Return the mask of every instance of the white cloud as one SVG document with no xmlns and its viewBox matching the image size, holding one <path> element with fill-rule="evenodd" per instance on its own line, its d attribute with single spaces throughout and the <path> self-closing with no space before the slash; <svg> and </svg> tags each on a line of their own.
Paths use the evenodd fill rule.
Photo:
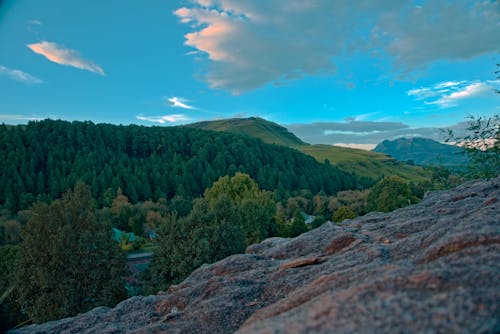
<svg viewBox="0 0 500 334">
<path fill-rule="evenodd" d="M 192 110 L 196 110 L 197 108 L 192 106 L 188 104 L 190 101 L 181 97 L 173 97 L 169 98 L 166 98 L 171 108 L 179 108 Z"/>
<path fill-rule="evenodd" d="M 139 120 L 146 121 L 150 122 L 163 124 L 170 123 L 174 123 L 185 122 L 191 120 L 186 115 L 182 114 L 169 114 L 171 115 L 157 116 L 145 116 L 139 115 L 135 117 Z"/>
<path fill-rule="evenodd" d="M 497 3 L 493 1 L 441 0 L 421 0 L 418 7 L 413 0 L 350 1 L 346 0 L 278 0 L 256 1 L 226 0 L 191 0 L 191 4 L 174 12 L 181 22 L 190 26 L 192 31 L 185 35 L 185 44 L 208 57 L 203 76 L 211 87 L 227 90 L 237 94 L 263 86 L 269 83 L 279 83 L 309 75 L 334 74 L 336 67 L 334 59 L 348 56 L 354 52 L 370 52 L 376 55 L 388 55 L 399 72 L 407 73 L 438 60 L 452 60 L 467 59 L 490 52 L 496 52 L 500 41 L 499 27 L 500 15 Z"/>
<path fill-rule="evenodd" d="M 77 51 L 65 48 L 55 43 L 46 41 L 41 42 L 27 45 L 32 51 L 45 57 L 50 61 L 63 65 L 67 66 L 71 66 L 80 69 L 90 71 L 96 73 L 100 75 L 105 75 L 104 71 L 99 65 L 94 63 L 91 61 L 82 58 Z"/>
<path fill-rule="evenodd" d="M 448 82 L 442 82 L 429 87 L 423 87 L 407 91 L 408 96 L 412 96 L 417 100 L 423 100 L 425 104 L 432 105 L 436 105 L 442 108 L 456 107 L 460 100 L 468 99 L 481 96 L 488 92 L 493 91 L 495 83 L 499 85 L 500 81 L 477 82 L 467 81 L 452 81 Z"/>
<path fill-rule="evenodd" d="M 0 65 L 0 76 L 5 76 L 13 80 L 21 82 L 28 84 L 38 84 L 43 82 L 43 81 L 30 74 L 27 73 L 20 70 L 15 69 L 11 69 L 7 67 L 3 66 Z"/>
</svg>

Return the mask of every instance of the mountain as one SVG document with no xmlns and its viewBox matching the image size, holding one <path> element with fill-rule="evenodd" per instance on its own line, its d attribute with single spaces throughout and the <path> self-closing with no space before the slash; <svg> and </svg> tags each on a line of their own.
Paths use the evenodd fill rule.
<svg viewBox="0 0 500 334">
<path fill-rule="evenodd" d="M 133 204 L 138 201 L 179 198 L 188 200 L 199 196 L 220 177 L 237 172 L 248 173 L 262 189 L 280 192 L 279 196 L 283 197 L 307 188 L 314 194 L 322 191 L 328 194 L 334 194 L 338 191 L 363 187 L 351 173 L 342 171 L 335 167 L 319 163 L 309 156 L 288 147 L 268 144 L 251 137 L 184 127 L 166 127 L 120 126 L 87 122 L 46 121 L 32 122 L 25 126 L 8 127 L 0 123 L 0 204 L 13 212 L 27 208 L 37 200 L 49 201 L 58 197 L 80 180 L 91 186 L 93 195 L 100 205 L 109 204 L 119 187 Z"/>
<path fill-rule="evenodd" d="M 267 143 L 271 143 L 285 146 L 293 148 L 313 157 L 318 161 L 322 163 L 328 159 L 330 163 L 347 172 L 354 172 L 356 175 L 370 179 L 375 180 L 387 175 L 397 175 L 411 181 L 419 182 L 429 178 L 427 174 L 422 168 L 402 163 L 388 157 L 384 154 L 357 149 L 338 147 L 331 145 L 311 145 L 302 141 L 292 133 L 282 126 L 260 118 L 252 117 L 250 118 L 236 118 L 224 120 L 208 121 L 185 125 L 187 127 L 193 127 L 206 130 L 235 133 L 258 138 Z"/>
<path fill-rule="evenodd" d="M 305 143 L 284 127 L 272 122 L 256 117 L 251 117 L 249 118 L 236 118 L 201 122 L 185 125 L 187 127 L 224 132 L 226 132 L 248 136 L 261 139 L 266 143 L 292 147 L 308 145 Z"/>
<path fill-rule="evenodd" d="M 112 308 L 99 307 L 75 317 L 17 329 L 11 333 L 161 333 L 354 333 L 419 332 L 460 333 L 499 333 L 500 283 L 498 276 L 500 267 L 500 177 L 467 183 L 451 191 L 431 193 L 421 203 L 385 214 L 374 213 L 338 224 L 329 223 L 292 239 L 272 238 L 248 247 L 245 254 L 234 255 L 213 264 L 203 265 L 182 282 L 154 295 L 133 297 Z"/>
<path fill-rule="evenodd" d="M 386 140 L 376 146 L 373 151 L 386 154 L 400 161 L 411 161 L 418 165 L 438 165 L 455 169 L 464 167 L 468 163 L 468 159 L 463 149 L 459 147 L 440 143 L 434 140 L 420 137 L 415 137 L 411 138 L 400 138 L 392 141 Z"/>
</svg>

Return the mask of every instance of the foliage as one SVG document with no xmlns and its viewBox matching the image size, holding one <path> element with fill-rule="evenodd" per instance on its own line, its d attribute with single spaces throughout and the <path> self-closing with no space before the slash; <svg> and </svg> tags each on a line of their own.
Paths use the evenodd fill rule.
<svg viewBox="0 0 500 334">
<path fill-rule="evenodd" d="M 20 236 L 21 224 L 17 220 L 3 217 L 0 217 L 0 245 L 12 244 L 10 245 L 16 244 L 20 242 Z"/>
<path fill-rule="evenodd" d="M 347 219 L 352 219 L 356 217 L 356 215 L 349 207 L 345 206 L 342 206 L 336 210 L 333 216 L 332 220 L 335 222 L 341 222 Z"/>
<path fill-rule="evenodd" d="M 311 225 L 311 228 L 316 228 L 322 225 L 328 221 L 323 217 L 321 216 L 315 218 Z"/>
<path fill-rule="evenodd" d="M 296 210 L 293 219 L 292 223 L 290 227 L 290 233 L 289 237 L 295 237 L 307 231 L 308 229 L 307 225 L 305 224 L 305 220 L 303 216 L 300 211 L 301 210 Z"/>
<path fill-rule="evenodd" d="M 412 194 L 409 184 L 401 178 L 396 176 L 390 176 L 392 177 L 387 177 L 381 180 L 370 189 L 367 200 L 367 207 L 369 211 L 389 212 L 398 208 L 400 208 L 412 203 L 416 200 Z"/>
<path fill-rule="evenodd" d="M 275 233 L 276 229 L 273 218 L 275 211 L 275 206 L 271 193 L 259 190 L 257 184 L 246 174 L 237 173 L 234 177 L 225 176 L 220 178 L 211 188 L 206 190 L 202 198 L 195 200 L 193 209 L 187 217 L 179 218 L 174 214 L 169 215 L 163 219 L 158 232 L 157 247 L 150 268 L 150 282 L 151 292 L 166 288 L 170 284 L 178 282 L 186 277 L 195 269 L 204 263 L 211 263 L 233 254 L 242 252 L 251 243 L 259 242 Z"/>
<path fill-rule="evenodd" d="M 41 322 L 74 315 L 100 305 L 112 305 L 124 298 L 125 293 L 121 277 L 124 272 L 124 259 L 117 246 L 111 238 L 111 227 L 99 221 L 89 188 L 82 183 L 77 183 L 74 188 L 63 195 L 62 199 L 55 201 L 51 204 L 39 203 L 34 206 L 32 215 L 23 231 L 23 241 L 19 247 L 19 263 L 17 268 L 15 282 L 21 308 L 34 322 Z"/>
<path fill-rule="evenodd" d="M 496 114 L 488 118 L 469 116 L 467 123 L 467 134 L 464 136 L 455 136 L 452 130 L 448 130 L 448 136 L 447 141 L 452 141 L 465 148 L 470 161 L 468 170 L 466 174 L 467 178 L 490 178 L 495 177 L 500 174 L 500 115 Z"/>
<path fill-rule="evenodd" d="M 5 246 L 0 246 L 0 332 L 4 332 L 25 320 L 20 311 L 15 299 L 15 293 L 13 292 L 14 282 L 14 274 L 17 267 L 17 255 L 18 251 L 17 246 L 7 245 Z"/>
<path fill-rule="evenodd" d="M 366 213 L 367 198 L 369 193 L 369 190 L 358 191 L 354 190 L 340 191 L 335 197 L 329 197 L 327 208 L 329 212 L 335 213 L 340 207 L 346 206 L 355 213 L 356 217 L 362 215 Z"/>
</svg>

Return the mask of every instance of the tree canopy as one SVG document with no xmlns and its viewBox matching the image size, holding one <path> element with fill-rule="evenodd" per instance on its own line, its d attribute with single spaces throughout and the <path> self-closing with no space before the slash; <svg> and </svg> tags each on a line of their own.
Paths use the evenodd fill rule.
<svg viewBox="0 0 500 334">
<path fill-rule="evenodd" d="M 183 279 L 203 263 L 211 263 L 233 254 L 243 252 L 248 245 L 258 242 L 274 234 L 276 229 L 273 219 L 276 208 L 271 193 L 260 190 L 255 182 L 246 174 L 238 173 L 232 177 L 226 176 L 221 178 L 210 188 L 206 190 L 203 197 L 195 201 L 192 212 L 186 217 L 178 218 L 174 215 L 169 215 L 161 225 L 158 235 L 157 248 L 150 269 L 152 290 L 165 289 L 170 284 L 178 282 Z"/>
<path fill-rule="evenodd" d="M 51 204 L 39 203 L 34 206 L 32 215 L 23 231 L 23 240 L 19 247 L 19 261 L 15 275 L 15 284 L 21 309 L 36 323 L 74 315 L 100 305 L 112 305 L 124 298 L 124 289 L 121 277 L 124 273 L 124 258 L 118 247 L 111 238 L 111 226 L 101 222 L 96 213 L 90 189 L 82 183 L 77 183 L 74 188 L 63 195 L 62 199 L 55 201 Z"/>
<path fill-rule="evenodd" d="M 405 206 L 413 202 L 414 200 L 411 189 L 408 183 L 402 178 L 395 176 L 388 177 L 385 177 L 372 187 L 368 195 L 367 202 L 368 211 L 373 211 L 388 212 Z"/>
</svg>

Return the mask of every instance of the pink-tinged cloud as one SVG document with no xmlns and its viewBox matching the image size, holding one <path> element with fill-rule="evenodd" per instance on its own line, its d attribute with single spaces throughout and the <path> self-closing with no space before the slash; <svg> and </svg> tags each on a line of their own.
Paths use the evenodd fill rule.
<svg viewBox="0 0 500 334">
<path fill-rule="evenodd" d="M 170 123 L 174 123 L 185 122 L 191 120 L 186 115 L 180 114 L 169 114 L 171 115 L 157 116 L 145 116 L 139 115 L 135 117 L 139 120 L 146 121 L 150 122 L 163 124 Z"/>
<path fill-rule="evenodd" d="M 32 51 L 45 57 L 49 60 L 58 64 L 67 66 L 71 66 L 80 69 L 85 70 L 96 73 L 100 75 L 105 75 L 104 71 L 99 65 L 94 63 L 91 61 L 82 58 L 77 51 L 65 48 L 55 43 L 46 41 L 41 42 L 27 45 Z"/>
<path fill-rule="evenodd" d="M 39 79 L 28 73 L 15 69 L 11 69 L 0 65 L 0 76 L 5 76 L 13 80 L 28 84 L 38 84 L 43 82 L 43 81 Z"/>
</svg>

